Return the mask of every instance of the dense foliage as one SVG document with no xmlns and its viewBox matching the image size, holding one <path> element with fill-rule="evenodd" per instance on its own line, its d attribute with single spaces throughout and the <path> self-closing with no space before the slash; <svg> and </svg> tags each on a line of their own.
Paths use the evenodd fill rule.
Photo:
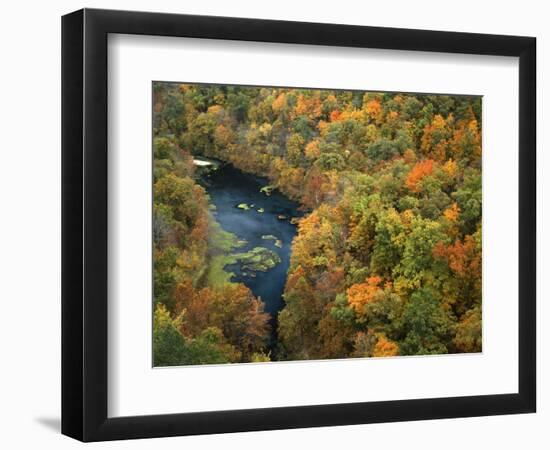
<svg viewBox="0 0 550 450">
<path fill-rule="evenodd" d="M 229 162 L 241 170 L 264 176 L 286 195 L 300 202 L 305 212 L 292 247 L 291 263 L 284 294 L 285 306 L 278 316 L 278 360 L 481 352 L 481 99 L 477 97 L 294 89 L 262 88 L 154 83 L 154 145 L 155 349 L 156 365 L 266 360 L 268 321 L 261 304 L 244 285 L 229 282 L 217 257 L 234 244 L 209 214 L 208 196 L 195 180 L 191 156 L 200 155 Z"/>
</svg>

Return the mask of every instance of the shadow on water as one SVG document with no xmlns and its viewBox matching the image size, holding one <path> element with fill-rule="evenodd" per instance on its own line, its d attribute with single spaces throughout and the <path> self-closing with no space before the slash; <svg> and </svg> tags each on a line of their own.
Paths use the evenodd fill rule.
<svg viewBox="0 0 550 450">
<path fill-rule="evenodd" d="M 290 218 L 302 216 L 298 210 L 299 204 L 289 199 L 275 189 L 269 196 L 259 190 L 270 183 L 267 179 L 242 172 L 231 165 L 225 164 L 208 175 L 202 182 L 216 208 L 215 217 L 223 229 L 234 234 L 240 239 L 248 243 L 237 251 L 247 251 L 255 247 L 264 247 L 276 253 L 282 261 L 267 272 L 258 272 L 241 271 L 238 263 L 225 268 L 235 274 L 231 280 L 244 283 L 258 297 L 264 302 L 265 310 L 272 316 L 271 323 L 273 331 L 270 348 L 273 352 L 276 347 L 277 314 L 285 305 L 282 297 L 289 267 L 292 241 L 297 231 L 296 226 L 290 223 Z M 238 208 L 238 204 L 247 204 L 248 210 Z M 269 235 L 275 238 L 269 239 L 261 238 Z"/>
</svg>

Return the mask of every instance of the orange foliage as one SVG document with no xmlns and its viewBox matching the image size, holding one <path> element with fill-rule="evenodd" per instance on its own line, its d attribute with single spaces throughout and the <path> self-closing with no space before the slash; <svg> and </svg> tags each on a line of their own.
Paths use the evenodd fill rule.
<svg viewBox="0 0 550 450">
<path fill-rule="evenodd" d="M 379 286 L 382 280 L 379 276 L 373 276 L 366 279 L 366 282 L 352 285 L 347 291 L 348 302 L 352 308 L 354 308 L 358 313 L 362 312 L 364 305 L 372 301 L 377 293 L 382 290 Z"/>
<path fill-rule="evenodd" d="M 275 113 L 279 113 L 286 107 L 287 103 L 287 101 L 285 93 L 282 93 L 278 95 L 278 97 L 273 101 L 272 106 L 272 108 Z"/>
<path fill-rule="evenodd" d="M 220 147 L 225 146 L 229 146 L 231 141 L 232 134 L 230 130 L 225 126 L 221 124 L 216 127 L 214 134 L 215 143 Z"/>
<path fill-rule="evenodd" d="M 306 179 L 305 184 L 303 198 L 303 203 L 310 207 L 315 207 L 319 205 L 321 201 L 324 197 L 324 187 L 326 183 L 326 177 L 320 170 L 316 169 L 311 170 Z"/>
<path fill-rule="evenodd" d="M 208 113 L 217 114 L 221 113 L 223 110 L 222 106 L 218 105 L 213 105 L 208 108 Z"/>
<path fill-rule="evenodd" d="M 442 242 L 438 242 L 434 247 L 432 252 L 435 258 L 447 261 L 450 269 L 457 275 L 465 278 L 481 274 L 481 255 L 477 249 L 476 243 L 472 235 L 467 235 L 463 242 L 456 240 L 454 244 L 447 246 Z"/>
<path fill-rule="evenodd" d="M 318 96 L 308 98 L 300 94 L 297 101 L 294 112 L 296 116 L 304 115 L 313 120 L 318 118 L 321 114 L 322 110 L 322 105 L 320 100 Z"/>
<path fill-rule="evenodd" d="M 309 276 L 317 276 L 333 266 L 336 261 L 336 254 L 334 246 L 334 225 L 328 218 L 334 216 L 334 210 L 324 203 L 314 212 L 300 220 L 298 236 L 295 237 L 293 244 L 293 252 L 291 258 L 291 266 L 301 265 L 305 271 Z"/>
<path fill-rule="evenodd" d="M 341 113 L 339 110 L 335 110 L 330 113 L 330 121 L 333 122 L 338 121 L 340 117 Z"/>
<path fill-rule="evenodd" d="M 434 161 L 430 159 L 431 160 L 425 160 L 417 163 L 410 172 L 407 178 L 405 183 L 409 190 L 415 192 L 419 192 L 419 184 L 422 179 L 427 176 L 432 174 L 434 167 Z"/>
<path fill-rule="evenodd" d="M 394 122 L 398 119 L 399 115 L 400 114 L 396 111 L 390 111 L 388 115 L 388 121 L 393 122 Z"/>
<path fill-rule="evenodd" d="M 296 286 L 299 280 L 306 277 L 306 273 L 302 266 L 300 265 L 291 273 L 289 273 L 286 284 L 286 290 L 290 291 L 295 289 Z"/>
<path fill-rule="evenodd" d="M 379 116 L 381 112 L 382 107 L 380 101 L 374 99 L 369 101 L 368 101 L 365 108 L 367 113 L 370 117 L 372 119 L 377 119 Z"/>
<path fill-rule="evenodd" d="M 205 214 L 201 214 L 197 219 L 191 231 L 190 236 L 191 241 L 196 242 L 200 242 L 205 240 L 207 236 L 208 232 L 208 228 L 209 220 L 208 216 Z"/>
<path fill-rule="evenodd" d="M 191 279 L 185 279 L 177 285 L 174 293 L 175 301 L 175 306 L 174 311 L 175 315 L 179 315 L 187 306 L 191 302 L 193 301 L 195 294 L 195 290 L 192 283 Z"/>
<path fill-rule="evenodd" d="M 377 357 L 385 357 L 396 356 L 399 354 L 399 350 L 398 345 L 394 342 L 388 339 L 384 335 L 380 335 L 378 340 L 374 347 L 372 356 Z"/>
</svg>

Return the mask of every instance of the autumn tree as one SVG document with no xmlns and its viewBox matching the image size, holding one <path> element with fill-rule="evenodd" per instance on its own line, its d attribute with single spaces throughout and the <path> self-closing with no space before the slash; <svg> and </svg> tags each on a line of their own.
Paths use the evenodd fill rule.
<svg viewBox="0 0 550 450">
<path fill-rule="evenodd" d="M 366 357 L 481 351 L 481 307 L 482 126 L 481 97 L 282 88 L 153 83 L 153 177 L 154 181 L 153 234 L 155 326 L 155 363 L 166 364 L 253 361 L 323 358 Z M 284 308 L 278 313 L 278 347 L 271 354 L 267 347 L 269 319 L 260 302 L 242 283 L 213 283 L 207 275 L 214 256 L 227 251 L 216 247 L 220 231 L 209 211 L 209 201 L 192 161 L 197 156 L 214 157 L 249 173 L 268 178 L 267 182 L 301 204 L 302 214 L 292 246 L 291 259 L 284 294 Z"/>
</svg>

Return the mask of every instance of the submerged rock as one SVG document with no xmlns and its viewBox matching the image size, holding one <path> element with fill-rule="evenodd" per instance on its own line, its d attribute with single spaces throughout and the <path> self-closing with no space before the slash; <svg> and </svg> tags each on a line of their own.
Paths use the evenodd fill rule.
<svg viewBox="0 0 550 450">
<path fill-rule="evenodd" d="M 281 240 L 275 236 L 270 234 L 271 235 L 262 235 L 262 239 L 267 240 L 274 241 L 274 245 L 279 248 L 282 248 L 282 240 Z"/>
<path fill-rule="evenodd" d="M 267 185 L 260 188 L 260 192 L 264 193 L 265 195 L 270 196 L 275 188 L 275 186 L 271 185 Z"/>
</svg>

